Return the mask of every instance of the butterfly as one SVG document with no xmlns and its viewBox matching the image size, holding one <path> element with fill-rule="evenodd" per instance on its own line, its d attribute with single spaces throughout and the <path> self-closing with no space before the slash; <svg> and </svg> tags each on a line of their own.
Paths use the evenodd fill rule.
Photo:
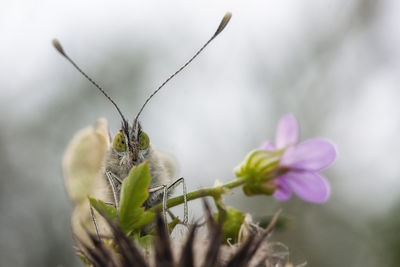
<svg viewBox="0 0 400 267">
<path fill-rule="evenodd" d="M 64 180 L 68 195 L 75 205 L 72 217 L 72 225 L 74 234 L 82 238 L 88 230 L 104 234 L 108 232 L 106 224 L 101 218 L 96 219 L 88 201 L 88 196 L 103 200 L 110 205 L 114 205 L 118 209 L 119 197 L 123 180 L 127 177 L 131 168 L 147 160 L 150 169 L 151 181 L 149 189 L 149 196 L 144 205 L 146 209 L 163 202 L 164 214 L 166 210 L 166 202 L 168 195 L 177 185 L 182 183 L 185 198 L 184 213 L 184 224 L 187 220 L 186 188 L 183 177 L 172 183 L 175 173 L 174 160 L 170 155 L 154 148 L 147 133 L 143 130 L 139 118 L 141 113 L 151 99 L 173 78 L 195 59 L 212 40 L 221 33 L 228 23 L 231 17 L 231 13 L 227 12 L 223 18 L 216 31 L 212 36 L 191 58 L 157 88 L 145 101 L 133 121 L 129 123 L 114 100 L 68 56 L 58 40 L 53 39 L 53 45 L 60 54 L 66 59 L 114 105 L 121 118 L 121 128 L 111 140 L 108 131 L 107 121 L 102 118 L 97 120 L 96 123 L 78 132 L 67 147 L 62 163 Z"/>
</svg>

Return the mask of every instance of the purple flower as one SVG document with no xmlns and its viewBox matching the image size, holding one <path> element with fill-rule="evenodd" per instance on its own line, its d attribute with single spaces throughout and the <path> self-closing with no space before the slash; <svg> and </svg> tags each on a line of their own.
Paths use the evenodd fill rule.
<svg viewBox="0 0 400 267">
<path fill-rule="evenodd" d="M 267 142 L 263 144 L 262 148 L 268 151 L 275 151 L 282 150 L 284 151 L 279 162 L 279 166 L 283 173 L 273 180 L 276 186 L 274 194 L 275 198 L 280 201 L 286 201 L 290 199 L 293 193 L 305 201 L 316 203 L 323 203 L 327 201 L 330 195 L 330 187 L 328 181 L 319 172 L 329 167 L 335 161 L 337 153 L 334 145 L 330 141 L 318 138 L 310 139 L 297 144 L 298 138 L 298 123 L 294 116 L 289 114 L 282 117 L 279 122 L 276 133 L 275 143 Z"/>
</svg>

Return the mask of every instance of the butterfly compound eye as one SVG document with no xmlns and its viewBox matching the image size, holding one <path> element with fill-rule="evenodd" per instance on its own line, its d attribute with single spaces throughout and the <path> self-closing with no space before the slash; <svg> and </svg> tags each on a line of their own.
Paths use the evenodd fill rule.
<svg viewBox="0 0 400 267">
<path fill-rule="evenodd" d="M 115 135 L 113 141 L 113 148 L 119 152 L 125 152 L 126 150 L 126 145 L 123 133 L 121 131 Z"/>
<path fill-rule="evenodd" d="M 144 132 L 142 131 L 140 134 L 140 149 L 143 150 L 147 149 L 149 146 L 150 141 L 148 135 Z"/>
</svg>

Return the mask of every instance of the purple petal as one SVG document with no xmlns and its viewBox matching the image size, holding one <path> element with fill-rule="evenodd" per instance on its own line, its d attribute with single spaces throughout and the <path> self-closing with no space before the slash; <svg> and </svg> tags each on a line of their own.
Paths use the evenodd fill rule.
<svg viewBox="0 0 400 267">
<path fill-rule="evenodd" d="M 316 203 L 323 203 L 327 201 L 330 195 L 330 186 L 325 177 L 317 173 L 302 171 L 304 172 L 296 171 L 292 171 L 285 174 L 280 177 L 290 188 L 297 196 L 306 201 Z"/>
<path fill-rule="evenodd" d="M 272 151 L 276 150 L 275 144 L 273 142 L 267 141 L 263 143 L 261 147 L 263 149 L 268 151 Z"/>
<path fill-rule="evenodd" d="M 274 193 L 274 197 L 279 201 L 286 201 L 290 199 L 292 194 L 292 191 L 287 183 L 283 180 L 279 178 L 278 178 L 275 180 L 275 184 L 279 185 L 278 186 L 275 191 Z"/>
<path fill-rule="evenodd" d="M 280 120 L 277 127 L 275 143 L 278 150 L 279 149 L 284 148 L 288 146 L 296 144 L 298 140 L 298 124 L 296 119 L 292 114 L 288 114 L 288 115 L 283 116 Z"/>
<path fill-rule="evenodd" d="M 314 171 L 319 171 L 324 169 L 328 167 L 335 161 L 337 154 L 334 144 L 327 140 L 321 139 L 316 138 L 307 140 L 293 147 L 288 148 L 283 155 L 279 165 L 287 167 L 297 170 Z"/>
</svg>

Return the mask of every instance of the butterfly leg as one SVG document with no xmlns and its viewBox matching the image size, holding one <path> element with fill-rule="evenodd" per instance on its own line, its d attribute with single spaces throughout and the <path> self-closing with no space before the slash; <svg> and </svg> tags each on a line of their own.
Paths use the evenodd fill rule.
<svg viewBox="0 0 400 267">
<path fill-rule="evenodd" d="M 94 212 L 92 205 L 89 203 L 91 217 L 96 231 L 97 236 L 100 242 L 102 241 L 99 231 L 99 230 L 96 218 Z"/>
<path fill-rule="evenodd" d="M 181 177 L 168 186 L 166 185 L 162 185 L 150 188 L 149 189 L 149 193 L 154 193 L 158 191 L 163 190 L 162 196 L 163 210 L 164 219 L 166 220 L 166 213 L 168 212 L 172 218 L 176 217 L 170 214 L 173 214 L 167 209 L 167 205 L 168 193 L 174 190 L 178 185 L 182 184 L 183 186 L 184 207 L 184 217 L 183 224 L 187 225 L 188 217 L 187 194 L 187 190 L 185 182 L 183 177 Z"/>
<path fill-rule="evenodd" d="M 188 221 L 188 213 L 187 196 L 187 189 L 185 181 L 183 177 L 181 177 L 168 186 L 168 191 L 171 191 L 175 189 L 178 185 L 182 184 L 183 189 L 184 205 L 184 217 L 183 224 L 185 224 L 186 225 Z M 165 205 L 166 207 L 166 202 Z"/>
<path fill-rule="evenodd" d="M 168 186 L 164 184 L 164 185 L 157 186 L 155 187 L 149 188 L 149 193 L 153 193 L 158 191 L 163 190 L 163 197 L 162 201 L 163 205 L 163 211 L 164 221 L 167 222 L 167 194 Z"/>
<path fill-rule="evenodd" d="M 119 182 L 121 181 L 117 178 L 115 176 L 112 172 L 106 171 L 105 174 L 109 183 L 111 187 L 114 199 L 116 209 L 118 210 L 119 208 L 119 202 L 117 194 L 117 190 L 115 185 L 114 180 L 117 180 Z"/>
<path fill-rule="evenodd" d="M 105 173 L 107 179 L 109 183 L 110 184 L 114 199 L 114 203 L 106 203 L 108 204 L 115 205 L 116 209 L 118 209 L 119 205 L 119 203 L 117 195 L 117 191 L 116 186 L 114 181 L 120 182 L 122 185 L 122 181 L 111 172 L 107 171 Z M 95 228 L 99 241 L 101 241 L 102 240 L 100 234 L 99 228 L 97 223 L 96 216 L 94 212 L 94 210 L 91 204 L 89 202 L 90 212 L 93 224 Z"/>
</svg>

